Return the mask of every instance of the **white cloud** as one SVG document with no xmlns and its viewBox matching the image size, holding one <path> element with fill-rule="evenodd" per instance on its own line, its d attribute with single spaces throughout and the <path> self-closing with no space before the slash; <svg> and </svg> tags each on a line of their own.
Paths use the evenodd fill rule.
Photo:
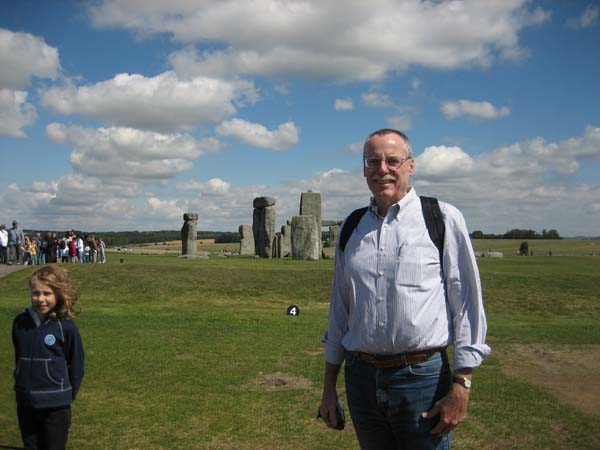
<svg viewBox="0 0 600 450">
<path fill-rule="evenodd" d="M 217 196 L 221 196 L 225 195 L 229 192 L 231 185 L 230 183 L 219 178 L 213 178 L 205 182 L 196 180 L 176 184 L 176 188 L 180 190 L 195 191 L 200 195 Z"/>
<path fill-rule="evenodd" d="M 487 119 L 485 120 L 495 119 L 508 116 L 510 113 L 510 109 L 506 107 L 497 108 L 487 101 L 477 102 L 463 99 L 456 101 L 447 101 L 442 104 L 441 109 L 445 116 L 449 119 L 455 119 L 464 116 L 477 119 Z"/>
<path fill-rule="evenodd" d="M 354 107 L 352 99 L 336 99 L 334 103 L 334 109 L 337 111 L 349 111 L 354 109 Z"/>
<path fill-rule="evenodd" d="M 33 77 L 56 79 L 60 70 L 59 54 L 57 49 L 46 44 L 43 38 L 37 37 L 27 33 L 10 31 L 6 29 L 0 28 L 0 88 L 21 89 L 29 86 Z"/>
<path fill-rule="evenodd" d="M 274 91 L 283 96 L 289 95 L 291 91 L 290 83 L 288 82 L 279 82 L 274 85 Z"/>
<path fill-rule="evenodd" d="M 387 118 L 387 123 L 389 127 L 401 131 L 406 131 L 412 129 L 412 117 L 408 114 L 402 114 L 391 116 Z"/>
<path fill-rule="evenodd" d="M 424 152 L 416 159 L 415 164 L 419 175 L 425 177 L 448 177 L 463 176 L 469 173 L 473 167 L 473 162 L 470 156 L 458 147 L 434 146 L 426 148 Z"/>
<path fill-rule="evenodd" d="M 147 77 L 137 74 L 118 74 L 113 79 L 90 85 L 77 87 L 71 84 L 64 87 L 53 87 L 42 92 L 42 101 L 45 106 L 61 114 L 68 115 L 79 115 L 86 118 L 101 120 L 111 124 L 160 131 L 188 130 L 205 123 L 216 123 L 228 116 L 235 114 L 238 106 L 254 102 L 258 95 L 252 83 L 248 81 L 226 81 L 213 78 L 199 77 L 188 80 L 181 80 L 174 72 L 166 72 L 154 77 Z"/>
<path fill-rule="evenodd" d="M 596 24 L 600 15 L 600 7 L 591 5 L 588 5 L 586 9 L 582 13 L 579 17 L 575 18 L 568 19 L 565 23 L 566 28 L 583 29 L 588 28 Z"/>
<path fill-rule="evenodd" d="M 31 192 L 48 193 L 55 194 L 58 189 L 58 183 L 52 181 L 48 182 L 44 181 L 33 181 L 31 187 Z"/>
<path fill-rule="evenodd" d="M 363 151 L 364 143 L 365 142 L 358 141 L 356 142 L 354 142 L 348 145 L 348 150 L 353 153 L 358 153 Z"/>
<path fill-rule="evenodd" d="M 227 136 L 232 136 L 245 143 L 253 146 L 270 149 L 278 151 L 283 151 L 288 149 L 299 142 L 299 132 L 293 122 L 287 122 L 279 125 L 276 131 L 270 131 L 262 125 L 248 122 L 241 119 L 236 118 L 232 120 L 223 122 L 217 129 L 217 133 Z"/>
<path fill-rule="evenodd" d="M 5 89 L 0 89 L 0 136 L 9 136 L 22 138 L 26 136 L 22 129 L 24 127 L 30 126 L 34 124 L 37 118 L 37 113 L 35 107 L 31 104 L 26 102 L 28 94 L 24 91 Z"/>
<path fill-rule="evenodd" d="M 179 134 L 165 134 L 128 128 L 117 127 L 94 129 L 72 126 L 68 127 L 55 123 L 47 126 L 47 136 L 55 142 L 70 142 L 74 148 L 70 160 L 76 172 L 97 177 L 130 180 L 163 181 L 192 168 L 192 161 L 203 154 L 202 145 L 191 136 Z"/>
<path fill-rule="evenodd" d="M 416 77 L 413 77 L 411 80 L 411 90 L 413 93 L 417 93 L 420 92 L 422 84 L 420 80 Z"/>
<path fill-rule="evenodd" d="M 149 215 L 163 217 L 166 221 L 176 222 L 178 219 L 181 220 L 185 211 L 181 206 L 183 206 L 176 200 L 162 200 L 155 197 L 151 197 L 146 201 L 145 208 Z"/>
<path fill-rule="evenodd" d="M 236 231 L 240 223 L 252 223 L 252 199 L 258 196 L 269 195 L 277 198 L 276 208 L 279 227 L 298 212 L 300 193 L 309 190 L 322 193 L 323 219 L 342 220 L 350 211 L 366 204 L 370 195 L 360 168 L 360 153 L 356 153 L 356 171 L 329 168 L 303 179 L 291 179 L 281 184 L 236 186 L 226 179 L 193 180 L 172 185 L 154 185 L 148 192 L 144 178 L 103 178 L 85 173 L 68 174 L 56 181 L 39 181 L 27 186 L 12 184 L 0 191 L 0 209 L 5 217 L 18 219 L 25 228 L 108 230 L 136 230 L 181 229 L 183 211 L 199 213 L 199 229 Z M 468 155 L 466 149 L 455 146 L 431 145 L 417 157 L 412 183 L 420 195 L 431 195 L 457 206 L 463 211 L 470 229 L 501 234 L 511 228 L 556 229 L 563 235 L 597 235 L 600 221 L 600 185 L 578 184 L 574 177 L 580 164 L 597 164 L 600 160 L 600 127 L 590 126 L 580 135 L 556 142 L 548 142 L 541 138 L 532 138 L 476 155 Z M 56 125 L 51 127 L 56 135 L 73 144 L 84 142 L 83 148 L 98 148 L 98 157 L 112 157 L 105 147 L 114 148 L 113 144 L 102 144 L 101 130 L 80 130 Z M 161 157 L 155 152 L 147 156 L 136 156 L 139 161 Z M 118 131 L 112 130 L 107 134 L 112 137 Z M 123 143 L 119 149 L 131 147 Z M 358 150 L 363 143 L 355 143 Z"/>
<path fill-rule="evenodd" d="M 46 126 L 46 136 L 53 142 L 58 144 L 62 144 L 66 141 L 67 137 L 67 128 L 63 124 L 55 123 L 51 123 Z"/>
<path fill-rule="evenodd" d="M 263 0 L 256 2 L 237 0 L 205 0 L 200 3 L 184 1 L 150 2 L 139 0 L 113 0 L 101 2 L 90 8 L 91 21 L 98 27 L 121 27 L 145 35 L 167 32 L 177 41 L 190 44 L 190 48 L 172 55 L 171 64 L 180 74 L 226 77 L 237 74 L 268 75 L 284 74 L 318 78 L 332 78 L 344 80 L 380 80 L 386 73 L 418 65 L 436 69 L 449 69 L 473 66 L 488 67 L 497 59 L 522 57 L 526 52 L 519 44 L 519 33 L 525 28 L 548 20 L 549 14 L 538 8 L 532 10 L 526 0 L 483 2 L 476 0 L 441 2 L 378 0 L 367 2 L 360 0 L 347 0 L 342 9 L 336 2 Z M 191 46 L 218 42 L 219 47 L 199 53 Z"/>
<path fill-rule="evenodd" d="M 362 99 L 365 104 L 370 107 L 375 108 L 390 108 L 394 107 L 394 103 L 388 95 L 382 94 L 376 91 L 371 90 L 371 91 L 362 94 Z"/>
</svg>

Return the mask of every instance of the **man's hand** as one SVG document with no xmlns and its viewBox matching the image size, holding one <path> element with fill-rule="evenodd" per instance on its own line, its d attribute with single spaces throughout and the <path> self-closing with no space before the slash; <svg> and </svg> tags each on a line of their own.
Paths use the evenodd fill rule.
<svg viewBox="0 0 600 450">
<path fill-rule="evenodd" d="M 431 433 L 438 436 L 446 435 L 463 422 L 467 414 L 467 408 L 470 390 L 465 388 L 459 384 L 453 383 L 448 394 L 435 403 L 432 409 L 422 413 L 422 417 L 426 419 L 431 419 L 435 417 L 439 414 L 440 418 L 439 423 L 432 429 Z"/>
<path fill-rule="evenodd" d="M 319 414 L 329 428 L 335 428 L 337 425 L 337 415 L 338 397 L 337 393 L 335 389 L 329 389 L 325 388 L 324 390 L 321 404 L 319 408 Z"/>
<path fill-rule="evenodd" d="M 341 365 L 336 365 L 326 362 L 325 367 L 325 371 L 323 392 L 322 401 L 319 410 L 319 416 L 324 420 L 328 427 L 333 428 L 337 427 L 337 417 L 336 413 L 338 402 L 338 397 L 336 389 L 336 383 Z"/>
</svg>

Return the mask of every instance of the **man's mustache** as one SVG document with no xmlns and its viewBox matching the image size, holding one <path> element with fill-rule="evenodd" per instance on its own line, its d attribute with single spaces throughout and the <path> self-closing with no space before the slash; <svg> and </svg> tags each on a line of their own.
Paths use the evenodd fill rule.
<svg viewBox="0 0 600 450">
<path fill-rule="evenodd" d="M 398 179 L 396 177 L 390 174 L 380 175 L 375 174 L 371 178 L 372 180 L 379 183 L 380 182 L 394 182 Z"/>
</svg>

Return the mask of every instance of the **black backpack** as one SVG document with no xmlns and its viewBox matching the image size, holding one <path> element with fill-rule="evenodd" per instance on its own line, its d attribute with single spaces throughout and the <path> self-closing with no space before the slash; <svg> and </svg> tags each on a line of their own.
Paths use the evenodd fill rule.
<svg viewBox="0 0 600 450">
<path fill-rule="evenodd" d="M 445 225 L 437 198 L 420 196 L 422 211 L 430 238 L 437 248 L 440 255 L 440 265 L 443 260 L 443 249 L 445 233 Z M 355 210 L 348 216 L 344 224 L 340 233 L 339 248 L 344 251 L 347 243 L 354 230 L 368 209 L 368 206 Z"/>
</svg>

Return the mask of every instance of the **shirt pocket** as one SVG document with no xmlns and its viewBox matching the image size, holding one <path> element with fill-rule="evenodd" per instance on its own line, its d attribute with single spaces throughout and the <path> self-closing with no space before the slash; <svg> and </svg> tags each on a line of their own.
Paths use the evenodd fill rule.
<svg viewBox="0 0 600 450">
<path fill-rule="evenodd" d="M 420 251 L 420 246 L 403 244 L 399 248 L 395 264 L 395 270 L 394 274 L 395 278 L 395 283 L 400 286 L 410 288 L 419 288 L 421 284 L 424 261 L 423 251 Z"/>
</svg>

